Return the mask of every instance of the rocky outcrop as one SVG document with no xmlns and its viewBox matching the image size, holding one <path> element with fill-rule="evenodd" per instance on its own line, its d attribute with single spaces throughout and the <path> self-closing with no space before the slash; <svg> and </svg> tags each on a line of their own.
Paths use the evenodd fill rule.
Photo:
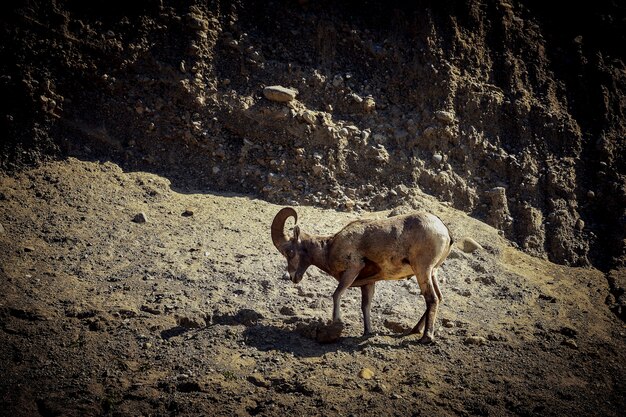
<svg viewBox="0 0 626 417">
<path fill-rule="evenodd" d="M 556 12 L 534 3 L 490 3 L 389 7 L 381 3 L 363 5 L 299 2 L 271 9 L 246 1 L 212 5 L 199 2 L 146 5 L 143 9 L 111 5 L 106 20 L 78 6 L 8 7 L 1 72 L 1 88 L 7 98 L 1 119 L 10 135 L 2 150 L 2 167 L 9 170 L 57 151 L 87 158 L 111 158 L 133 169 L 157 170 L 179 186 L 251 193 L 274 202 L 317 205 L 342 210 L 384 209 L 403 204 L 416 205 L 424 191 L 493 225 L 530 253 L 572 265 L 619 265 L 624 262 L 626 183 L 624 137 L 626 130 L 623 101 L 626 90 L 622 50 L 611 46 L 624 41 L 623 11 L 608 3 L 597 12 L 559 11 L 559 28 L 547 24 Z"/>
</svg>

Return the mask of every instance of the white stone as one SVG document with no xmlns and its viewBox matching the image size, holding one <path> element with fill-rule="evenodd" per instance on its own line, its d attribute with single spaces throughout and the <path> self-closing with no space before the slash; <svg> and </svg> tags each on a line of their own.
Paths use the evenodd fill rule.
<svg viewBox="0 0 626 417">
<path fill-rule="evenodd" d="M 299 94 L 297 90 L 280 86 L 269 86 L 264 88 L 263 92 L 265 97 L 269 100 L 279 102 L 289 102 L 295 99 L 296 95 Z"/>
</svg>

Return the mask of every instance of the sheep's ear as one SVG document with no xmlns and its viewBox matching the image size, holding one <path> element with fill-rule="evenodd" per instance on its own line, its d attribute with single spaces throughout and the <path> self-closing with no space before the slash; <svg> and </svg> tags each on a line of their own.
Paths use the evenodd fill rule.
<svg viewBox="0 0 626 417">
<path fill-rule="evenodd" d="M 298 242 L 300 241 L 300 230 L 299 226 L 296 225 L 293 230 L 294 236 L 294 240 Z"/>
</svg>

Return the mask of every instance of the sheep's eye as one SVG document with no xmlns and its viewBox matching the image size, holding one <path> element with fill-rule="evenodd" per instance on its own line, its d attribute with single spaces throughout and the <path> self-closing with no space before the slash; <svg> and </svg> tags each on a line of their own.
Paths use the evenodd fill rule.
<svg viewBox="0 0 626 417">
<path fill-rule="evenodd" d="M 294 255 L 294 251 L 292 250 L 288 250 L 286 253 L 287 257 L 292 258 Z"/>
</svg>

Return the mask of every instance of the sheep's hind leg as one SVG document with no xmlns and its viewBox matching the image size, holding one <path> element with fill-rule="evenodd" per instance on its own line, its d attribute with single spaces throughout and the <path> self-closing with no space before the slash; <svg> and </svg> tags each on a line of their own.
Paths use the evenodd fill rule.
<svg viewBox="0 0 626 417">
<path fill-rule="evenodd" d="M 375 289 L 375 283 L 371 283 L 363 286 L 361 286 L 362 298 L 361 307 L 363 315 L 364 323 L 364 336 L 372 334 L 371 317 L 371 304 Z"/>
<path fill-rule="evenodd" d="M 430 265 L 426 268 L 419 268 L 414 265 L 413 269 L 419 285 L 421 292 L 424 297 L 426 304 L 426 310 L 415 327 L 413 329 L 410 333 L 423 333 L 420 343 L 432 343 L 434 340 L 434 326 L 436 319 L 439 303 L 439 298 L 432 279 L 433 273 L 433 269 Z"/>
</svg>

